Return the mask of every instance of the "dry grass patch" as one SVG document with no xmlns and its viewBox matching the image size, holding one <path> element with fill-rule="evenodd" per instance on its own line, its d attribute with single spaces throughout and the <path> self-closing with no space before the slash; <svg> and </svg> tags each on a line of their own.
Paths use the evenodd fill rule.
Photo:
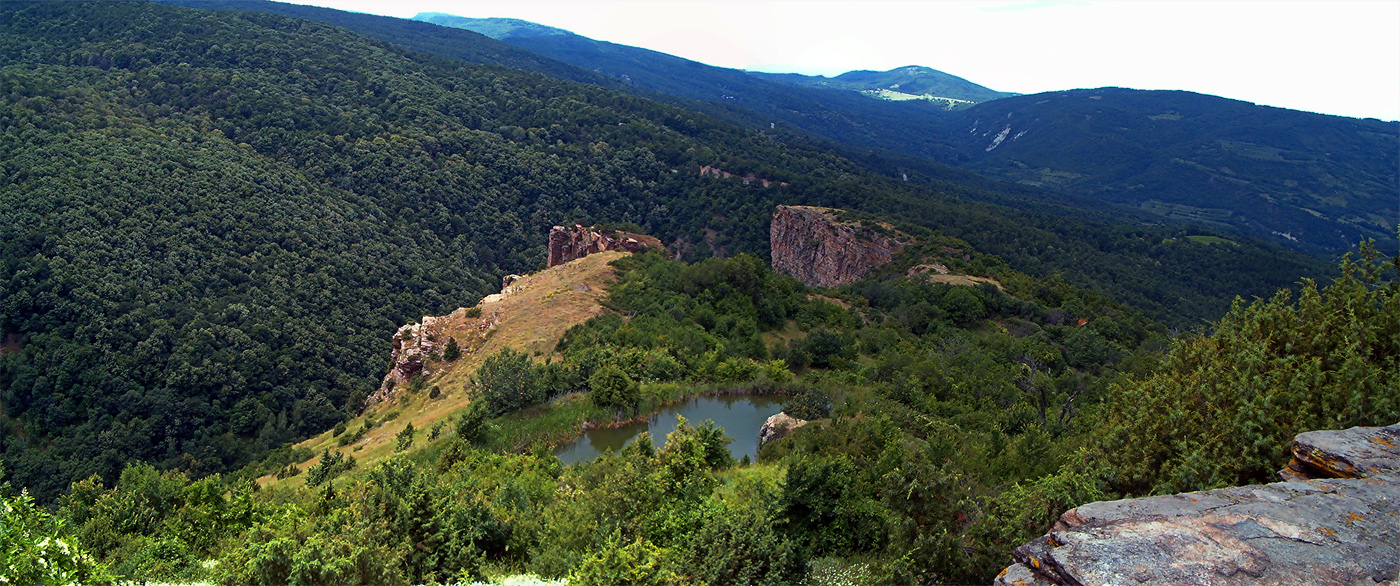
<svg viewBox="0 0 1400 586">
<path fill-rule="evenodd" d="M 484 359 L 506 347 L 522 350 L 539 360 L 551 355 L 557 342 L 569 328 L 608 311 L 601 306 L 607 288 L 618 276 L 608 263 L 628 255 L 617 250 L 594 254 L 526 276 L 512 284 L 504 294 L 490 296 L 477 306 L 480 310 L 478 317 L 468 317 L 471 308 L 462 308 L 433 323 L 430 332 L 441 347 L 449 337 L 456 338 L 463 354 L 455 362 L 431 361 L 425 366 L 423 384 L 414 392 L 405 385 L 395 390 L 391 399 L 372 406 L 364 413 L 346 423 L 346 435 L 360 429 L 368 418 L 379 422 L 387 413 L 398 412 L 398 417 L 372 428 L 360 441 L 341 447 L 330 430 L 297 444 L 312 449 L 317 456 L 299 465 L 303 474 L 278 481 L 272 474 L 257 479 L 262 486 L 294 487 L 304 485 L 305 469 L 317 464 L 324 449 L 336 450 L 356 458 L 359 467 L 367 467 L 394 454 L 397 434 L 411 421 L 417 431 L 413 450 L 429 444 L 428 432 L 437 421 L 449 421 L 444 437 L 450 432 L 450 419 L 469 403 L 467 384 Z M 429 396 L 435 385 L 441 394 L 435 400 Z"/>
</svg>

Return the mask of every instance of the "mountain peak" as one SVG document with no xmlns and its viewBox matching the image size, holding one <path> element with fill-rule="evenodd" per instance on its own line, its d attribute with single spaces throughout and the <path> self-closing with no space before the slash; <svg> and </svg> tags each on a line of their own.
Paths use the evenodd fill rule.
<svg viewBox="0 0 1400 586">
<path fill-rule="evenodd" d="M 501 40 L 509 38 L 522 38 L 548 36 L 569 36 L 575 34 L 569 31 L 524 20 L 509 18 L 472 18 L 434 12 L 422 12 L 411 19 L 449 27 L 470 30 L 494 39 Z"/>
</svg>

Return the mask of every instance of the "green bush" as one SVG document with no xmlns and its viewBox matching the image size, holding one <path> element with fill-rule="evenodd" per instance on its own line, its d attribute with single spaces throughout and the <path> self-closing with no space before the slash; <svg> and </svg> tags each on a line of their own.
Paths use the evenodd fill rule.
<svg viewBox="0 0 1400 586">
<path fill-rule="evenodd" d="M 685 583 L 682 578 L 666 567 L 664 560 L 666 551 L 639 537 L 634 541 L 622 545 L 617 538 L 601 550 L 587 557 L 569 577 L 569 585 L 576 586 L 677 586 Z"/>
<path fill-rule="evenodd" d="M 505 348 L 485 360 L 475 376 L 474 385 L 480 399 L 484 401 L 488 416 L 493 417 L 540 403 L 546 398 L 545 388 L 542 383 L 538 367 L 533 364 L 527 354 L 509 348 Z"/>
<path fill-rule="evenodd" d="M 590 391 L 594 404 L 601 408 L 630 412 L 634 411 L 638 408 L 640 401 L 640 385 L 618 367 L 609 364 L 596 370 L 588 380 Z"/>
<path fill-rule="evenodd" d="M 1388 271 L 1400 270 L 1400 256 L 1382 265 L 1373 249 L 1366 245 L 1361 263 L 1343 260 L 1340 279 L 1322 289 L 1307 279 L 1296 299 L 1285 289 L 1269 299 L 1246 304 L 1239 299 L 1210 335 L 1194 336 L 1176 342 L 1162 368 L 1152 376 L 1113 386 L 1104 433 L 1106 452 L 1119 474 L 1118 489 L 1135 494 L 1176 492 L 1268 481 L 1288 459 L 1292 438 L 1302 431 L 1393 424 L 1400 416 L 1400 282 L 1385 279 Z"/>
<path fill-rule="evenodd" d="M 480 402 L 473 402 L 457 417 L 455 424 L 455 431 L 458 437 L 471 444 L 480 444 L 485 440 L 488 427 L 486 409 Z"/>
<path fill-rule="evenodd" d="M 829 417 L 833 408 L 831 396 L 828 392 L 814 387 L 800 388 L 785 400 L 783 411 L 792 417 L 809 421 Z"/>
<path fill-rule="evenodd" d="M 26 492 L 14 497 L 4 496 L 10 490 L 7 484 L 0 484 L 0 575 L 6 584 L 31 584 L 35 585 L 60 584 L 109 584 L 113 578 L 105 566 L 97 562 L 92 555 L 86 552 L 70 534 L 64 519 L 52 515 L 36 505 Z"/>
<path fill-rule="evenodd" d="M 356 468 L 356 459 L 352 456 L 346 456 L 340 452 L 327 449 L 322 454 L 319 463 L 306 469 L 306 482 L 307 486 L 315 487 L 332 479 L 343 472 Z"/>
<path fill-rule="evenodd" d="M 411 447 L 417 431 L 414 427 L 411 421 L 396 435 L 396 444 L 395 451 L 400 452 L 404 451 Z"/>
<path fill-rule="evenodd" d="M 697 533 L 683 553 L 685 573 L 692 577 L 693 584 L 709 586 L 724 586 L 741 584 L 757 586 L 764 585 L 778 586 L 802 583 L 806 568 L 802 552 L 788 536 L 775 528 L 775 519 L 761 509 L 727 510 L 714 516 Z"/>
</svg>

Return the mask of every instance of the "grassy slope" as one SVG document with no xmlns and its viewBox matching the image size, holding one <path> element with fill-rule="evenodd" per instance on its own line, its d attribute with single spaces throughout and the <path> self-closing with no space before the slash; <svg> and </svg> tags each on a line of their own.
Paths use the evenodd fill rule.
<svg viewBox="0 0 1400 586">
<path fill-rule="evenodd" d="M 523 350 L 537 356 L 548 355 L 566 330 L 606 311 L 600 303 L 606 294 L 605 287 L 616 279 L 616 273 L 608 263 L 627 255 L 622 252 L 611 251 L 595 254 L 532 274 L 513 284 L 510 294 L 477 305 L 482 309 L 480 318 L 467 318 L 465 308 L 454 312 L 432 328 L 437 338 L 456 337 L 463 348 L 463 357 L 453 363 L 432 363 L 422 391 L 411 393 L 405 388 L 398 389 L 391 400 L 377 404 L 346 424 L 349 431 L 359 429 L 367 418 L 380 419 L 387 413 L 398 412 L 400 416 L 373 429 L 360 441 L 342 448 L 329 430 L 302 442 L 295 447 L 311 448 L 318 456 L 298 466 L 304 469 L 319 463 L 319 453 L 326 449 L 338 450 L 355 457 L 361 468 L 374 464 L 394 454 L 395 436 L 411 422 L 420 432 L 414 446 L 419 449 L 428 444 L 425 431 L 438 421 L 449 420 L 471 401 L 464 387 L 485 358 L 505 348 Z M 304 485 L 304 474 L 281 480 L 269 475 L 257 479 L 261 485 L 288 487 Z M 493 319 L 498 320 L 496 327 L 483 335 L 477 327 Z M 437 400 L 429 399 L 428 390 L 435 385 L 440 387 L 442 394 Z"/>
</svg>

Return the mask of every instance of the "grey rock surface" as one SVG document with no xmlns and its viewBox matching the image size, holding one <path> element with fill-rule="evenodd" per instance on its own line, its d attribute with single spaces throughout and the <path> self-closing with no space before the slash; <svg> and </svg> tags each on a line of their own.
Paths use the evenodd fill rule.
<svg viewBox="0 0 1400 586">
<path fill-rule="evenodd" d="M 797 428 L 806 425 L 808 421 L 792 417 L 783 412 L 779 412 L 766 420 L 759 430 L 759 444 L 762 445 L 768 442 L 784 437 Z"/>
<path fill-rule="evenodd" d="M 1385 427 L 1301 433 L 1293 444 L 1295 461 L 1307 464 L 1291 470 L 1300 480 L 1172 495 L 1085 504 L 1064 514 L 1049 533 L 1015 550 L 1015 563 L 996 579 L 999 586 L 1176 584 L 1181 585 L 1395 585 L 1400 578 L 1400 449 L 1400 425 Z"/>
</svg>

